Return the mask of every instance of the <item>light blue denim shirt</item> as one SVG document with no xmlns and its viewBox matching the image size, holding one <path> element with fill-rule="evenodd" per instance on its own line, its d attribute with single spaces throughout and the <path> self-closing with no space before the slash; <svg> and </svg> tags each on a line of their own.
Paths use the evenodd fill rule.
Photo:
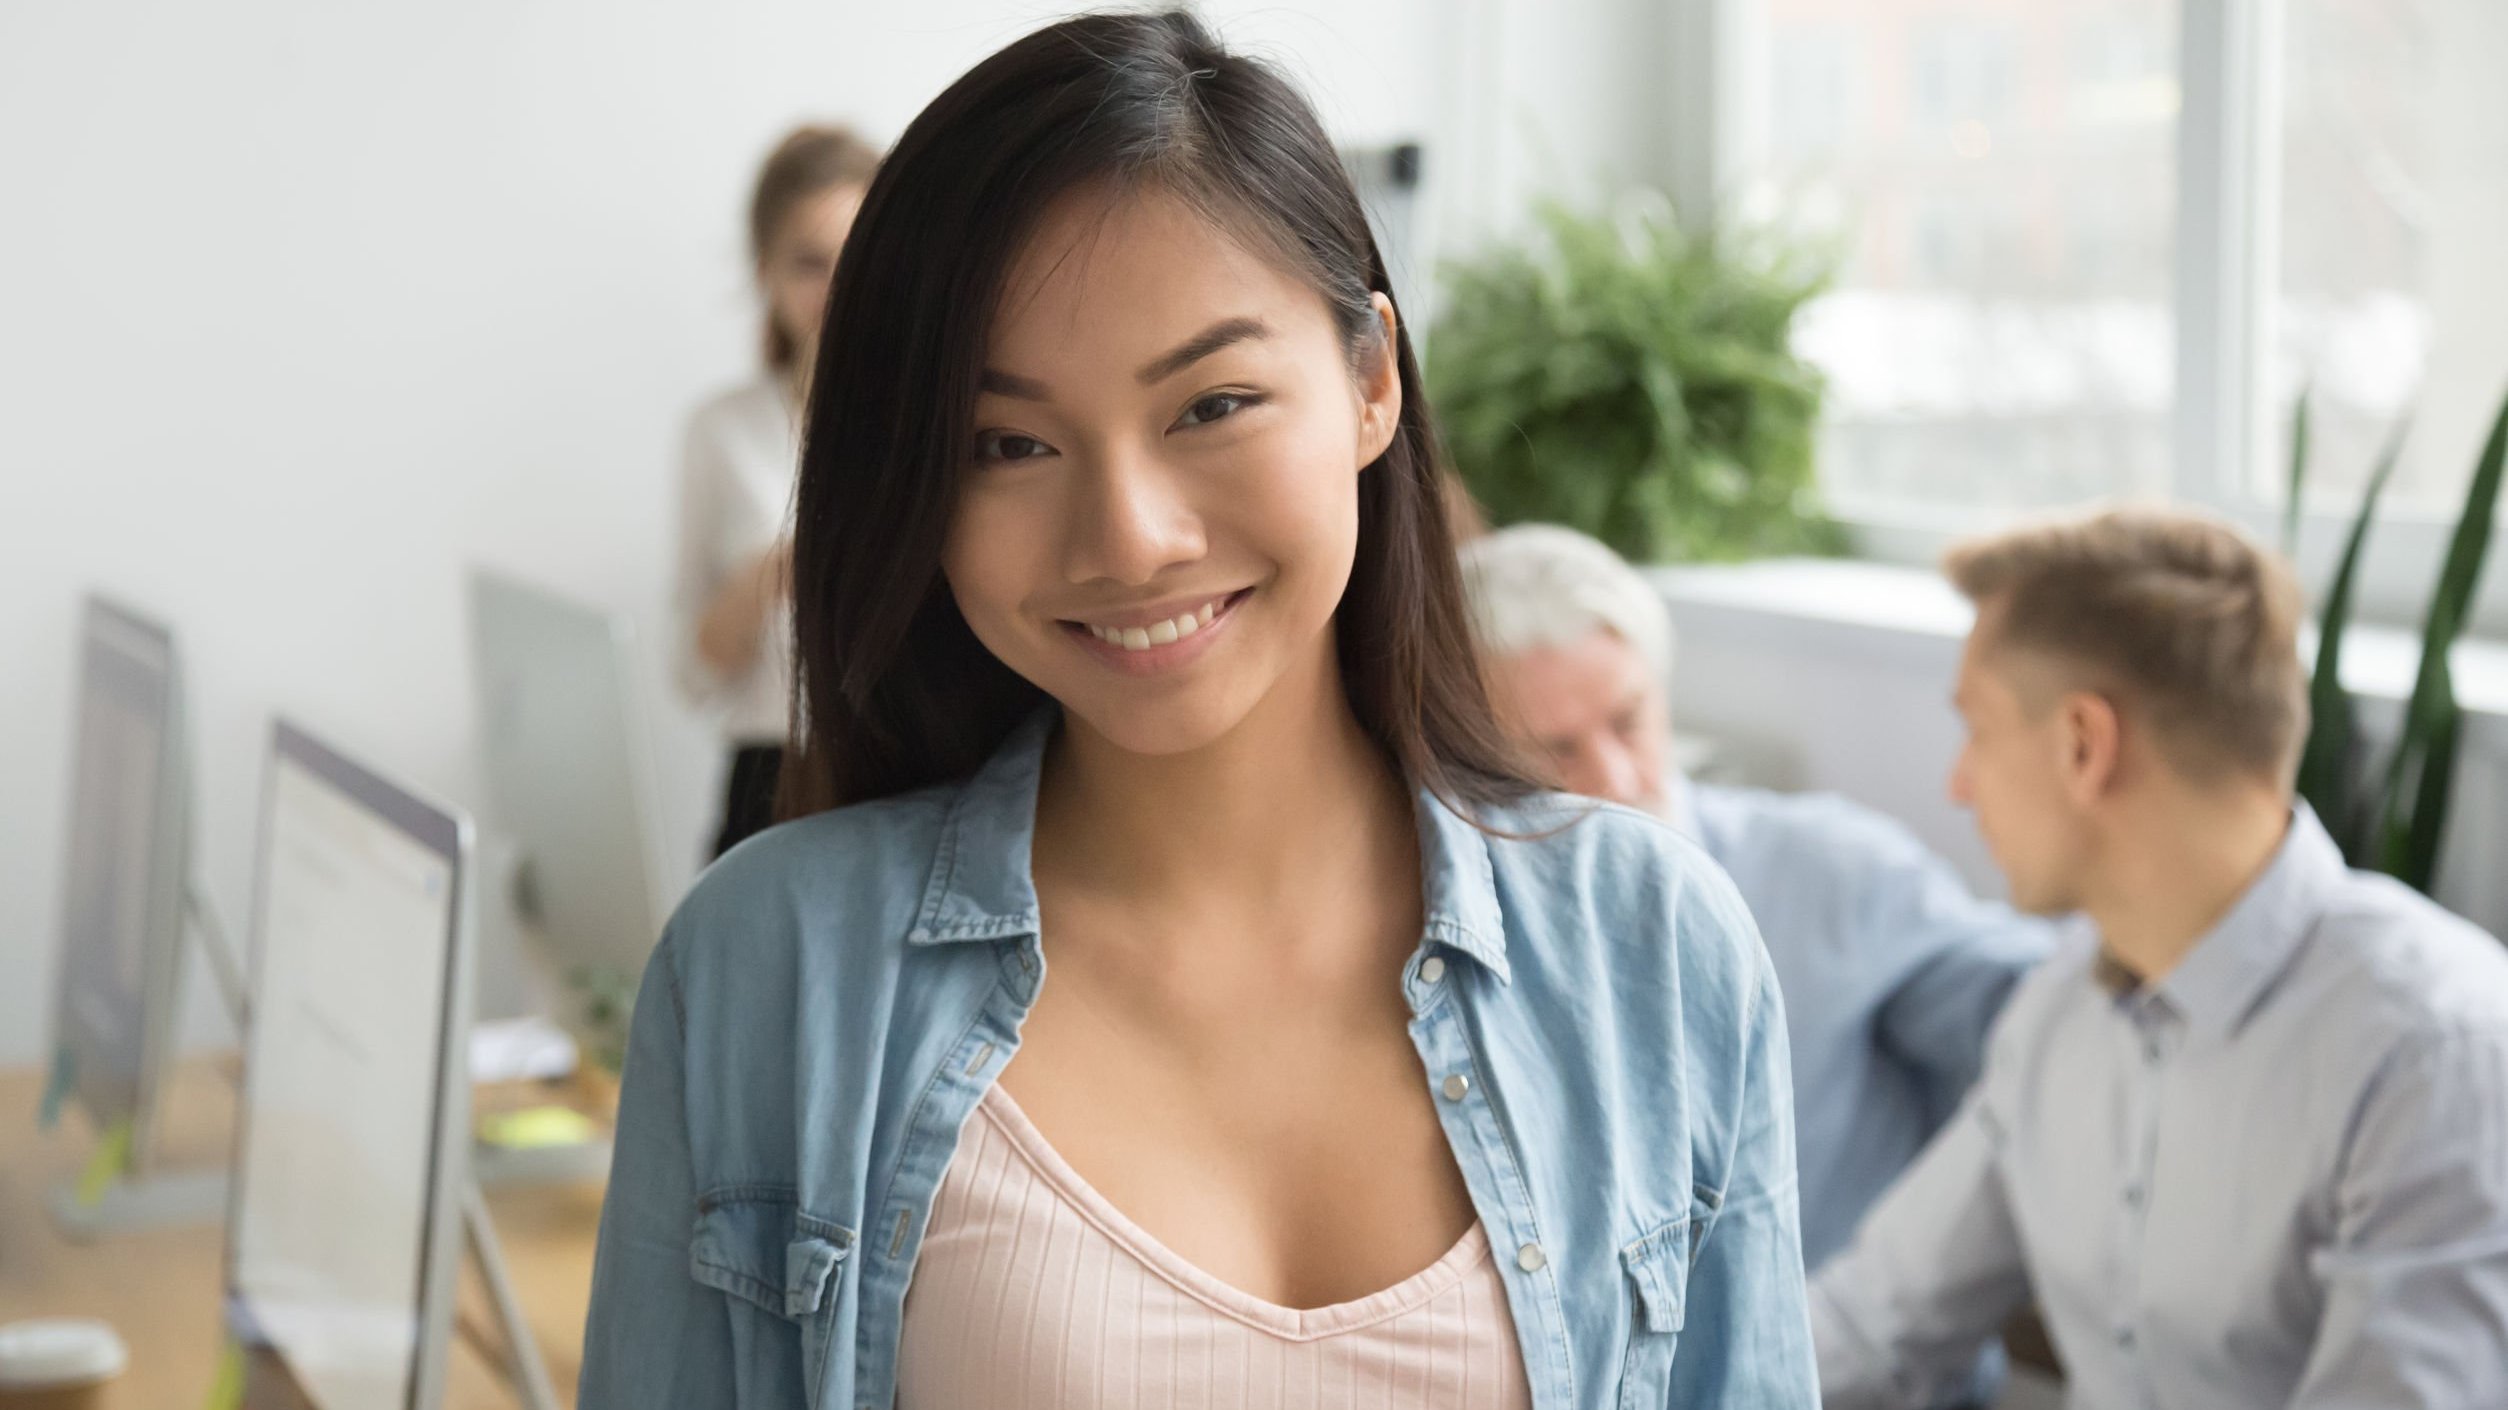
<svg viewBox="0 0 2508 1410">
<path fill-rule="evenodd" d="M 1875 1209 L 1849 1252 L 1820 1271 L 1812 1298 L 1822 1377 L 1831 1410 L 1918 1403 L 2033 1289 L 2080 1407 L 2184 1410 L 2508 1407 L 2508 956 L 2496 941 L 2389 879 L 2348 871 L 2335 845 L 2303 805 L 2275 861 L 2226 916 L 2159 982 L 2135 986 L 2101 956 L 2085 926 L 2019 988 L 1992 1038 L 1985 1073 L 1969 1104 Z"/>
<path fill-rule="evenodd" d="M 1896 821 L 1835 795 L 1714 786 L 1685 781 L 1673 797 L 1672 820 L 1731 876 L 1762 934 L 1785 1000 L 1795 1089 L 1804 1254 L 1813 1270 L 1844 1247 L 1866 1211 L 1955 1111 L 1982 1068 L 1987 1035 L 2014 987 L 2054 946 L 2053 926 L 1975 896 L 1949 866 Z"/>
<path fill-rule="evenodd" d="M 649 967 L 633 1030 L 587 1335 L 580 1403 L 592 1410 L 891 1406 L 902 1311 L 933 1196 L 972 1108 L 1010 1059 L 1044 977 L 1029 848 L 1049 710 L 1024 727 L 968 782 L 821 814 L 761 834 L 710 869 L 674 917 Z M 1428 1090 L 1498 1260 L 1536 1407 L 1814 1407 L 1816 1395 L 1799 1244 L 1787 1040 L 1777 984 L 1746 910 L 1721 872 L 1662 823 L 1622 809 L 1536 800 L 1482 820 L 1533 840 L 1492 837 L 1422 798 L 1424 937 L 1398 974 Z"/>
</svg>

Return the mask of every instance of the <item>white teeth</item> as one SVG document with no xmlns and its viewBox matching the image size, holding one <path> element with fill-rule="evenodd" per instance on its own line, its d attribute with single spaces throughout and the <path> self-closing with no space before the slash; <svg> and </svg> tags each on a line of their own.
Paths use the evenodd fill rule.
<svg viewBox="0 0 2508 1410">
<path fill-rule="evenodd" d="M 1128 651 L 1140 651 L 1172 643 L 1195 634 L 1210 623 L 1225 603 L 1223 599 L 1204 604 L 1194 611 L 1147 627 L 1108 628 L 1091 625 L 1086 628 L 1098 639 Z"/>
</svg>

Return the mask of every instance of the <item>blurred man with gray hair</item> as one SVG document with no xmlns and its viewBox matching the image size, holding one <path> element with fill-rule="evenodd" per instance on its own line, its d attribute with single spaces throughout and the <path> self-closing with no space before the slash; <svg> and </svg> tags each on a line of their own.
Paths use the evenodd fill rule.
<svg viewBox="0 0 2508 1410">
<path fill-rule="evenodd" d="M 1704 785 L 1684 778 L 1671 762 L 1670 676 L 1674 637 L 1667 604 L 1654 588 L 1602 543 L 1563 527 L 1521 524 L 1467 543 L 1460 552 L 1495 702 L 1510 727 L 1566 788 L 1651 812 L 1694 839 L 1732 877 L 1759 924 L 1787 1007 L 1795 1090 L 1804 1257 L 1814 1268 L 1845 1246 L 1865 1210 L 1924 1146 L 1978 1076 L 1988 1030 L 2017 980 L 2052 947 L 2046 924 L 1976 898 L 1948 866 L 1893 820 L 1840 798 Z"/>
</svg>

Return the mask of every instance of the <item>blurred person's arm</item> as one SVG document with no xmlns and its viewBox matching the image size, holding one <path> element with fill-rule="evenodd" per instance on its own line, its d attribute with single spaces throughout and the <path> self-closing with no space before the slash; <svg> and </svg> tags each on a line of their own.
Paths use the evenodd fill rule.
<svg viewBox="0 0 2508 1410">
<path fill-rule="evenodd" d="M 679 487 L 678 547 L 673 597 L 680 621 L 677 660 L 680 689 L 695 703 L 708 703 L 746 675 L 758 658 L 773 615 L 786 599 L 789 555 L 788 539 L 742 561 L 724 563 L 721 545 L 726 497 L 736 492 L 737 469 L 710 418 L 702 412 L 690 424 L 685 439 Z"/>
<path fill-rule="evenodd" d="M 2363 1101 L 2344 1153 L 2330 1241 L 2313 1251 L 2308 1266 L 2326 1292 L 2314 1344 L 2292 1410 L 2365 1405 L 2413 1407 L 2508 1405 L 2508 1032 L 2434 1032 L 2409 1041 L 2387 1059 Z"/>
<path fill-rule="evenodd" d="M 1817 1272 L 1810 1289 L 1811 1322 L 1826 1410 L 1923 1410 L 1970 1383 L 1981 1348 L 2029 1293 L 2022 1250 L 1998 1164 L 1999 1127 L 1978 1092 L 1872 1209 L 1848 1249 Z"/>
<path fill-rule="evenodd" d="M 1953 1112 L 1981 1074 L 1990 1029 L 2019 981 L 2053 950 L 2053 925 L 1975 896 L 1947 862 L 1903 832 L 1895 838 L 1887 861 L 1872 872 L 1862 909 L 1860 942 L 1882 953 L 1912 953 L 1922 956 L 1882 1005 L 1877 1020 L 1880 1043 L 1925 1076 L 1934 1120 Z"/>
<path fill-rule="evenodd" d="M 695 643 L 699 657 L 718 679 L 731 680 L 745 676 L 756 661 L 774 616 L 789 596 L 790 540 L 783 539 L 724 577 L 713 593 L 697 625 Z"/>
</svg>

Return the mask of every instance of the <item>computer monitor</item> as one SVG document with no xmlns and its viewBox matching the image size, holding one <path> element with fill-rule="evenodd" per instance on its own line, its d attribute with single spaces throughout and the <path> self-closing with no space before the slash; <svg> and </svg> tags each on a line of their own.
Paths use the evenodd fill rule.
<svg viewBox="0 0 2508 1410">
<path fill-rule="evenodd" d="M 267 766 L 249 975 L 251 1003 L 231 1185 L 225 1286 L 228 1333 L 245 1360 L 243 1404 L 253 1410 L 433 1410 L 441 1403 L 462 1243 L 469 1103 L 465 1055 L 474 943 L 468 882 L 472 827 L 460 812 L 429 802 L 283 721 L 275 727 Z"/>
<path fill-rule="evenodd" d="M 143 1173 L 152 1164 L 156 1110 L 176 1042 L 188 863 L 189 794 L 181 672 L 169 629 L 104 597 L 90 596 L 84 605 L 53 1032 L 53 1106 L 75 1102 L 101 1134 L 119 1132 L 130 1142 L 124 1168 Z"/>
<path fill-rule="evenodd" d="M 468 580 L 478 717 L 488 791 L 488 822 L 500 841 L 514 847 L 512 895 L 519 918 L 570 978 L 589 968 L 629 982 L 638 977 L 667 917 L 662 890 L 649 742 L 634 683 L 631 633 L 622 615 L 580 603 L 501 573 L 476 568 Z"/>
</svg>

